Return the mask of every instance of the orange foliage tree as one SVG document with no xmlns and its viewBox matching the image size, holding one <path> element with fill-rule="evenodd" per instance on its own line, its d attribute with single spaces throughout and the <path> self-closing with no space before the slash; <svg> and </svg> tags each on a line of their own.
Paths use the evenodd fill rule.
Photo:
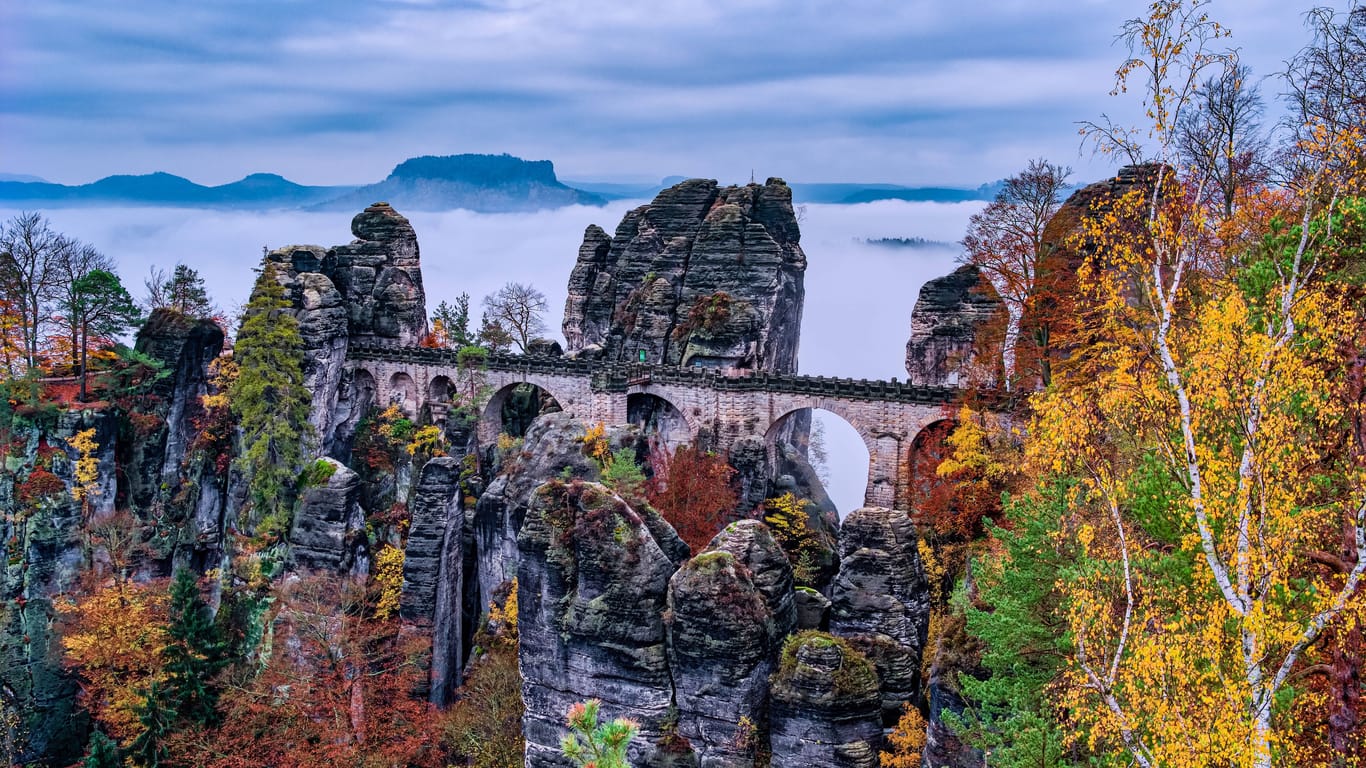
<svg viewBox="0 0 1366 768">
<path fill-rule="evenodd" d="M 377 597 L 373 589 L 308 576 L 278 588 L 272 643 L 262 654 L 264 669 L 240 669 L 221 697 L 222 726 L 209 730 L 174 734 L 171 743 L 172 754 L 192 757 L 193 764 L 207 768 L 240 768 L 269 765 L 279 768 L 333 768 L 340 766 L 442 766 L 435 742 L 435 718 L 427 703 L 410 695 L 424 680 L 420 642 L 409 644 L 399 639 L 397 619 L 381 620 L 374 617 Z"/>
<path fill-rule="evenodd" d="M 730 520 L 738 501 L 733 482 L 734 470 L 722 457 L 691 446 L 682 446 L 671 452 L 662 444 L 650 450 L 650 463 L 653 474 L 646 486 L 646 498 L 671 524 L 695 554 L 701 551 Z"/>
</svg>

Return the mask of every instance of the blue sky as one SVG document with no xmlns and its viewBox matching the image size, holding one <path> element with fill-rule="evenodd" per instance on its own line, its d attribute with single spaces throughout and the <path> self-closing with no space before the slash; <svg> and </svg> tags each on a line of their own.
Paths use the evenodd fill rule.
<svg viewBox="0 0 1366 768">
<path fill-rule="evenodd" d="M 843 0 L 648 0 L 644 2 L 361 0 L 44 0 L 0 3 L 0 170 L 77 184 L 110 174 L 166 170 L 205 183 L 224 183 L 258 171 L 275 171 L 307 184 L 363 183 L 379 179 L 403 158 L 423 154 L 501 152 L 554 161 L 562 179 L 653 180 L 676 174 L 736 181 L 773 175 L 799 181 L 850 181 L 973 186 L 1014 173 L 1031 157 L 1043 156 L 1075 166 L 1082 180 L 1106 174 L 1107 162 L 1078 154 L 1077 120 L 1134 113 L 1134 100 L 1107 95 L 1124 52 L 1113 40 L 1123 20 L 1143 13 L 1147 3 L 1128 0 Z M 1272 74 L 1305 40 L 1300 14 L 1309 4 L 1275 0 L 1213 0 L 1209 11 L 1235 31 L 1232 40 L 1257 74 Z"/>
</svg>

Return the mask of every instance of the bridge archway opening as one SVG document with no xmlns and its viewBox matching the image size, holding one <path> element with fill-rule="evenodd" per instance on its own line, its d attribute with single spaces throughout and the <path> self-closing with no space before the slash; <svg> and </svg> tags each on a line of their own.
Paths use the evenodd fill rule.
<svg viewBox="0 0 1366 768">
<path fill-rule="evenodd" d="M 428 385 L 427 400 L 433 403 L 448 403 L 452 400 L 455 393 L 455 385 L 449 377 L 442 375 L 438 375 L 431 380 Z"/>
<path fill-rule="evenodd" d="M 418 386 L 409 374 L 399 371 L 391 376 L 388 387 L 388 404 L 397 405 L 404 414 L 410 418 L 415 417 L 419 406 Z"/>
<path fill-rule="evenodd" d="M 788 412 L 773 422 L 764 437 L 777 480 L 787 474 L 795 484 L 799 495 L 806 494 L 815 503 L 841 518 L 864 505 L 872 464 L 872 455 L 866 438 L 844 417 L 834 412 L 819 408 L 803 408 Z"/>
<path fill-rule="evenodd" d="M 513 437 L 523 437 L 534 419 L 541 415 L 563 410 L 560 403 L 546 389 L 528 382 L 517 382 L 502 387 L 491 397 L 482 417 L 488 426 L 494 427 L 488 431 L 493 434 L 507 434 Z"/>
<path fill-rule="evenodd" d="M 656 439 L 668 446 L 671 451 L 681 445 L 690 444 L 694 437 L 685 416 L 674 404 L 662 397 L 649 393 L 633 393 L 628 395 L 627 406 L 628 423 L 638 426 L 647 437 Z"/>
</svg>

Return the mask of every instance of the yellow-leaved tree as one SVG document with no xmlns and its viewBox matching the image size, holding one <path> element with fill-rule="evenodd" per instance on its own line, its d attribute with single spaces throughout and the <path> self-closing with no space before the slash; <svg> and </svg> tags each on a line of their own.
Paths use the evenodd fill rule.
<svg viewBox="0 0 1366 768">
<path fill-rule="evenodd" d="M 1146 18 L 1129 21 L 1124 33 L 1133 55 L 1118 71 L 1118 92 L 1142 80 L 1148 130 L 1090 125 L 1103 148 L 1147 163 L 1135 188 L 1083 221 L 1073 246 L 1086 257 L 1078 273 L 1078 312 L 1085 334 L 1047 391 L 1037 396 L 1027 451 L 1036 473 L 1080 477 L 1084 489 L 1071 508 L 1082 557 L 1060 581 L 1073 648 L 1065 700 L 1092 752 L 1124 751 L 1137 766 L 1249 766 L 1258 768 L 1297 763 L 1290 681 L 1306 664 L 1324 631 L 1360 609 L 1358 589 L 1366 564 L 1366 476 L 1359 377 L 1366 295 L 1344 272 L 1361 257 L 1363 99 L 1356 97 L 1357 119 L 1342 118 L 1349 105 L 1322 106 L 1312 100 L 1344 98 L 1330 86 L 1305 88 L 1300 130 L 1288 150 L 1287 185 L 1277 190 L 1244 185 L 1227 210 L 1215 210 L 1205 188 L 1214 181 L 1177 153 L 1178 130 L 1206 74 L 1237 71 L 1236 55 L 1212 50 L 1227 31 L 1207 17 L 1205 0 L 1156 0 Z M 1318 15 L 1315 46 L 1336 45 L 1361 19 L 1341 21 Z M 1344 568 L 1324 569 L 1322 550 L 1336 544 Z M 1307 65 L 1304 76 L 1322 79 L 1333 74 Z"/>
</svg>

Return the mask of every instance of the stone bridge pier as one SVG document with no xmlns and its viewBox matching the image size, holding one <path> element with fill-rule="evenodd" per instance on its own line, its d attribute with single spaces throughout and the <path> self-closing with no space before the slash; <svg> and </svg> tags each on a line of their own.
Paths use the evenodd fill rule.
<svg viewBox="0 0 1366 768">
<path fill-rule="evenodd" d="M 356 385 L 372 387 L 379 405 L 396 404 L 413 418 L 425 410 L 438 421 L 452 402 L 472 402 L 479 415 L 478 438 L 481 445 L 492 444 L 502 430 L 502 410 L 508 396 L 519 384 L 532 384 L 550 395 L 565 412 L 582 419 L 613 424 L 627 423 L 634 408 L 648 399 L 693 441 L 706 429 L 718 451 L 725 452 L 741 437 L 761 436 L 772 453 L 776 438 L 789 418 L 808 409 L 823 409 L 843 419 L 859 434 L 870 454 L 865 505 L 908 509 L 910 468 L 920 434 L 948 417 L 944 407 L 958 395 L 952 388 L 911 386 L 905 383 L 757 373 L 742 376 L 716 370 L 608 364 L 591 361 L 493 354 L 479 370 L 461 370 L 450 350 L 356 345 L 348 355 Z"/>
</svg>

